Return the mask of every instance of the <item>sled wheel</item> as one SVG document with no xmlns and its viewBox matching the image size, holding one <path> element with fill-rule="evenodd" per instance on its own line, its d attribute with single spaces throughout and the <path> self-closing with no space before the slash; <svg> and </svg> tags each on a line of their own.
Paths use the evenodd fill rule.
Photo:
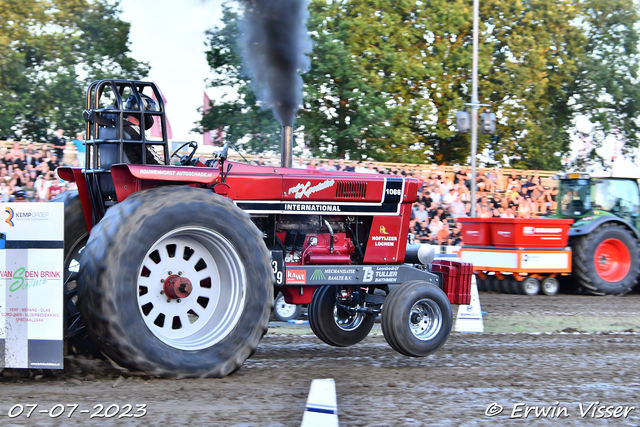
<svg viewBox="0 0 640 427">
<path fill-rule="evenodd" d="M 375 322 L 375 318 L 359 312 L 354 313 L 342 307 L 337 304 L 337 286 L 322 286 L 315 290 L 312 301 L 308 308 L 308 312 L 309 322 L 314 333 L 320 340 L 330 345 L 340 347 L 347 347 L 358 343 L 367 337 Z"/>
<path fill-rule="evenodd" d="M 486 278 L 482 278 L 481 276 L 477 275 L 476 276 L 476 282 L 478 289 L 478 291 L 482 292 L 486 292 L 487 290 L 487 282 Z"/>
<path fill-rule="evenodd" d="M 637 261 L 640 256 L 640 252 L 637 241 L 632 233 L 625 228 L 614 223 L 606 223 L 588 235 L 581 238 L 573 245 L 573 272 L 582 286 L 591 293 L 599 295 L 613 295 L 629 293 L 636 284 L 640 271 L 640 265 Z"/>
<path fill-rule="evenodd" d="M 286 322 L 290 320 L 294 320 L 299 318 L 302 311 L 302 309 L 299 305 L 291 304 L 286 303 L 283 293 L 278 293 L 274 303 L 273 313 L 274 317 L 277 321 Z"/>
<path fill-rule="evenodd" d="M 402 354 L 413 357 L 424 357 L 434 352 L 444 345 L 450 333 L 453 320 L 451 306 L 447 297 L 438 287 L 423 281 L 415 280 L 404 283 L 393 291 L 386 299 L 382 311 L 382 330 L 385 338 L 391 347 Z"/>
<path fill-rule="evenodd" d="M 520 282 L 521 294 L 528 295 L 537 295 L 540 291 L 540 282 L 537 278 L 529 277 Z"/>
<path fill-rule="evenodd" d="M 490 276 L 489 275 L 487 279 L 488 281 L 488 285 L 489 291 L 497 293 L 501 293 L 500 284 L 500 280 L 494 275 Z"/>
<path fill-rule="evenodd" d="M 273 275 L 270 268 L 270 258 L 259 231 L 247 215 L 229 200 L 202 189 L 185 186 L 166 186 L 136 193 L 109 209 L 103 220 L 94 227 L 83 253 L 82 267 L 78 281 L 80 310 L 91 336 L 105 354 L 121 365 L 164 377 L 223 377 L 237 370 L 257 346 L 267 327 L 273 301 Z"/>
<path fill-rule="evenodd" d="M 541 288 L 542 292 L 546 295 L 555 295 L 559 292 L 560 288 L 560 284 L 558 280 L 556 278 L 552 277 L 547 277 L 542 281 Z"/>
<path fill-rule="evenodd" d="M 499 282 L 499 288 L 501 293 L 508 294 L 512 293 L 511 290 L 510 281 L 510 277 L 508 276 L 504 276 Z"/>
<path fill-rule="evenodd" d="M 515 294 L 522 294 L 521 286 L 521 282 L 520 282 L 513 276 L 507 279 L 509 280 L 510 293 Z"/>
</svg>

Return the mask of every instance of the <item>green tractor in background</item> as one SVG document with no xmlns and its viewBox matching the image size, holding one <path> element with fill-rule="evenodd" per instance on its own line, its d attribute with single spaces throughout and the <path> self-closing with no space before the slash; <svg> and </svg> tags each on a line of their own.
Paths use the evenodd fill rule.
<svg viewBox="0 0 640 427">
<path fill-rule="evenodd" d="M 630 292 L 638 282 L 640 271 L 640 232 L 640 193 L 637 178 L 577 173 L 568 173 L 558 177 L 560 182 L 557 198 L 557 212 L 553 217 L 575 219 L 569 233 L 569 244 L 573 250 L 572 273 L 578 284 L 590 293 L 598 295 L 620 295 Z"/>
</svg>

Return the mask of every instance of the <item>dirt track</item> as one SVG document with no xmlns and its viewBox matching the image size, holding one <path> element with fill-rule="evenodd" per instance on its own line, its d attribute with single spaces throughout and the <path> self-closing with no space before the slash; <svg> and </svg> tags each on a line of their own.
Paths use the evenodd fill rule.
<svg viewBox="0 0 640 427">
<path fill-rule="evenodd" d="M 426 359 L 410 359 L 395 353 L 380 334 L 372 335 L 359 345 L 344 349 L 329 347 L 310 335 L 267 334 L 256 353 L 235 375 L 224 379 L 164 380 L 119 371 L 100 361 L 69 358 L 67 370 L 52 377 L 18 378 L 15 371 L 5 371 L 1 385 L 4 399 L 0 404 L 0 425 L 116 425 L 127 424 L 144 425 L 299 426 L 302 418 L 310 381 L 315 378 L 334 378 L 336 383 L 340 423 L 347 426 L 426 425 L 524 424 L 528 422 L 509 418 L 514 404 L 565 407 L 569 418 L 537 420 L 539 425 L 600 425 L 605 421 L 617 425 L 640 425 L 640 371 L 638 367 L 640 340 L 638 331 L 612 334 L 453 334 L 444 348 Z M 606 298 L 563 296 L 544 302 L 524 297 L 481 294 L 482 309 L 490 315 L 522 314 L 532 307 L 534 314 L 546 310 L 560 314 L 584 309 L 584 314 L 611 312 L 613 305 L 628 317 L 637 316 L 640 297 Z M 146 404 L 147 414 L 138 419 L 96 418 L 89 420 L 89 414 L 79 414 L 80 409 L 91 410 L 98 403 L 123 405 L 130 404 Z M 585 408 L 594 401 L 604 405 L 634 406 L 627 418 L 602 420 L 581 417 L 579 403 Z M 81 405 L 68 419 L 70 406 L 60 418 L 53 419 L 38 410 L 51 409 L 56 403 Z M 7 411 L 17 403 L 39 405 L 29 419 L 24 415 L 8 420 Z M 485 410 L 493 401 L 503 406 L 504 412 L 492 418 L 485 415 Z"/>
</svg>

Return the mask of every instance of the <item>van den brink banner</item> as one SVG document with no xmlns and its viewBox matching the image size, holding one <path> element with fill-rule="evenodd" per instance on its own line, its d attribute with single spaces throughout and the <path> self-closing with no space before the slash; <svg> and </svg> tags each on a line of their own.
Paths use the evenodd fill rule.
<svg viewBox="0 0 640 427">
<path fill-rule="evenodd" d="M 1 235 L 0 248 L 0 368 L 30 368 L 63 369 L 63 263 L 64 203 L 0 203 L 0 231 Z"/>
</svg>

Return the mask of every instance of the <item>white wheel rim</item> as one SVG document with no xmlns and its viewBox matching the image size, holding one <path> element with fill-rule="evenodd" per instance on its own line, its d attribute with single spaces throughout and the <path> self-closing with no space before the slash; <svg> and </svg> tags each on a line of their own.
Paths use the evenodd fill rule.
<svg viewBox="0 0 640 427">
<path fill-rule="evenodd" d="M 442 326 L 443 320 L 442 311 L 436 302 L 431 299 L 421 299 L 413 305 L 409 313 L 408 321 L 411 332 L 417 338 L 422 341 L 428 341 L 438 334 Z"/>
<path fill-rule="evenodd" d="M 525 294 L 529 295 L 533 295 L 538 294 L 538 293 L 540 289 L 540 285 L 537 279 L 529 278 L 531 279 L 525 279 L 524 283 L 523 283 Z"/>
<path fill-rule="evenodd" d="M 554 278 L 546 278 L 542 283 L 543 291 L 545 294 L 554 295 L 558 293 L 559 289 L 559 281 Z"/>
<path fill-rule="evenodd" d="M 138 306 L 144 322 L 151 332 L 162 342 L 172 347 L 183 350 L 198 350 L 210 347 L 227 336 L 237 324 L 243 311 L 247 286 L 244 266 L 234 246 L 223 236 L 214 230 L 198 227 L 184 227 L 172 231 L 159 238 L 147 253 L 138 272 Z M 164 293 L 163 281 L 172 274 L 188 278 L 194 287 L 191 294 L 184 298 L 170 299 Z"/>
<path fill-rule="evenodd" d="M 335 324 L 341 329 L 345 331 L 352 331 L 357 329 L 362 323 L 365 317 L 363 313 L 357 312 L 355 314 L 351 313 L 344 309 L 340 309 L 336 304 L 333 312 Z M 359 308 L 359 306 L 354 308 Z"/>
<path fill-rule="evenodd" d="M 286 303 L 284 296 L 280 294 L 276 299 L 274 307 L 275 310 L 278 315 L 283 318 L 288 318 L 293 317 L 297 309 L 297 305 Z"/>
</svg>

